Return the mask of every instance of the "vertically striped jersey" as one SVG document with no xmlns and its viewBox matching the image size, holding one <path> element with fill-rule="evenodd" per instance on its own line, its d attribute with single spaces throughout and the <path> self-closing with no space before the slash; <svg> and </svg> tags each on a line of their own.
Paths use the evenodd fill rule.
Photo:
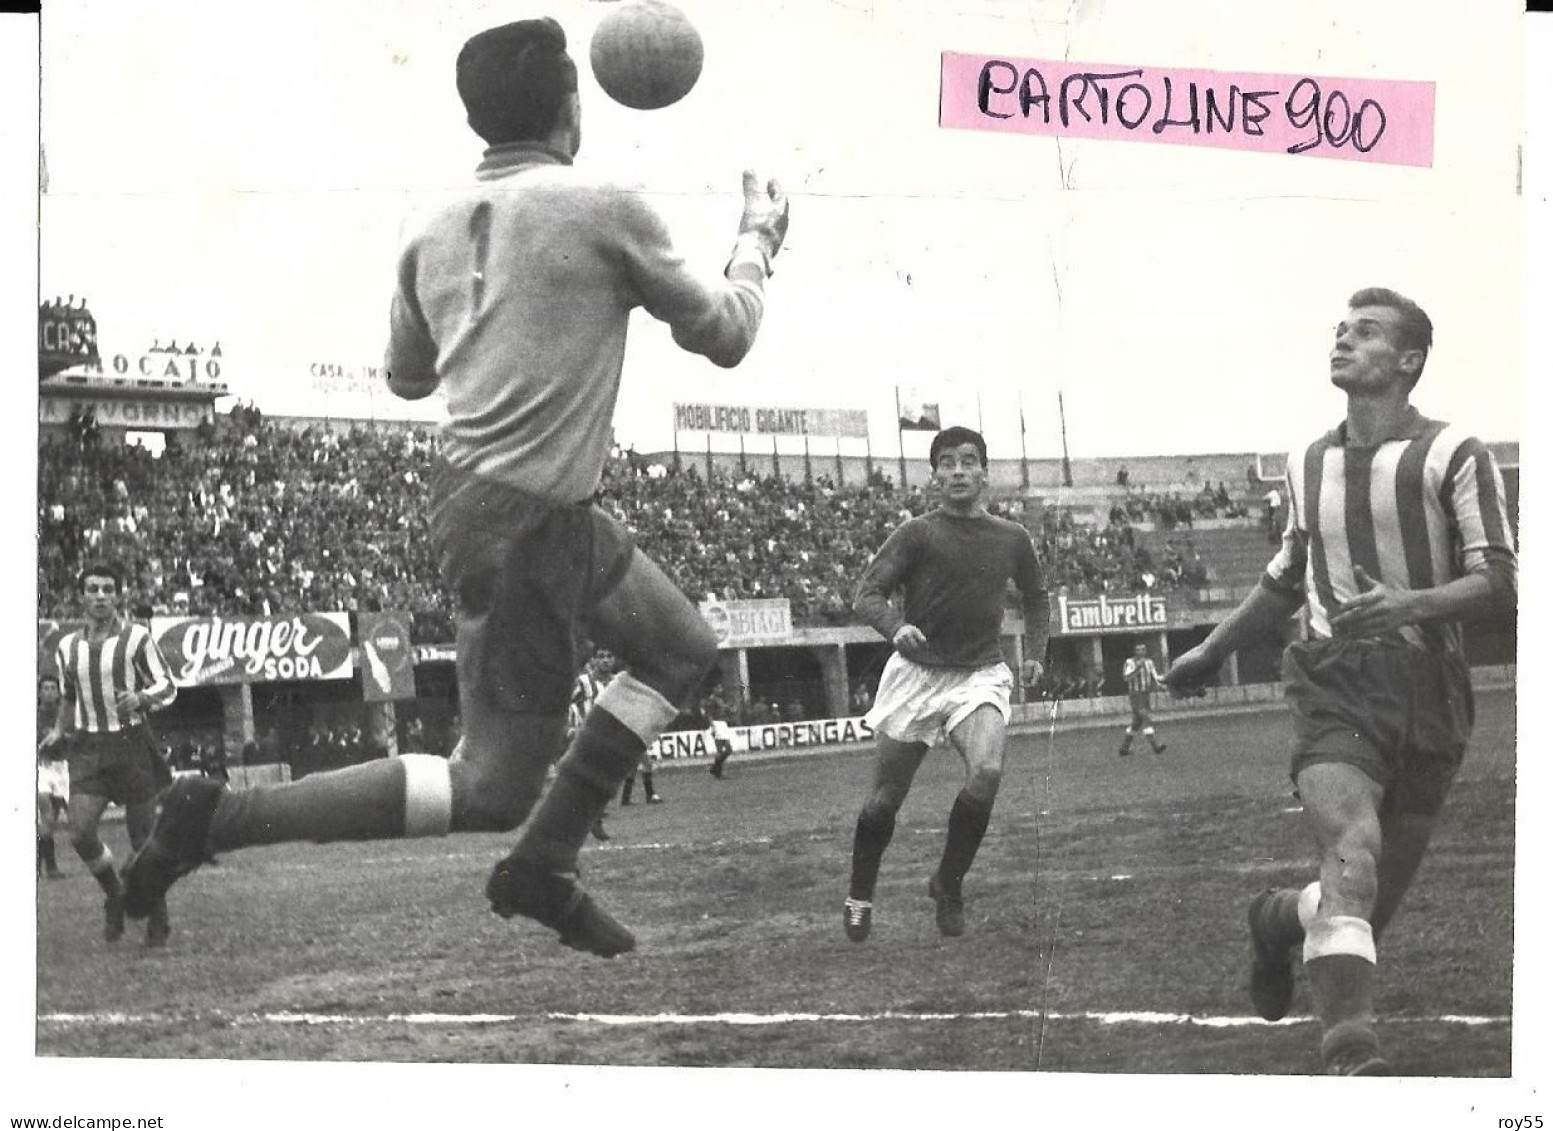
<svg viewBox="0 0 1553 1131">
<path fill-rule="evenodd" d="M 1147 657 L 1142 658 L 1130 657 L 1124 663 L 1122 675 L 1130 695 L 1145 695 L 1155 690 L 1162 681 L 1152 659 Z"/>
<path fill-rule="evenodd" d="M 141 720 L 144 716 L 133 712 L 128 718 L 117 709 L 116 694 L 124 691 L 140 693 L 152 709 L 164 708 L 174 701 L 177 691 L 167 666 L 148 629 L 140 623 L 127 623 L 101 641 L 89 641 L 86 629 L 69 632 L 60 641 L 55 655 L 65 699 L 73 704 L 76 730 L 94 733 L 119 731 Z"/>
<path fill-rule="evenodd" d="M 1416 590 L 1435 587 L 1466 575 L 1506 566 L 1513 584 L 1516 565 L 1514 541 L 1507 516 L 1503 482 L 1491 453 L 1480 441 L 1454 426 L 1425 418 L 1415 410 L 1401 435 L 1371 447 L 1347 446 L 1345 424 L 1290 455 L 1287 467 L 1289 515 L 1281 547 L 1268 566 L 1265 582 L 1276 588 L 1304 591 L 1309 631 L 1314 638 L 1331 638 L 1331 617 L 1360 591 L 1355 578 L 1355 566 L 1391 587 Z M 1405 626 L 1400 632 L 1413 643 L 1454 650 L 1462 647 L 1459 625 Z"/>
</svg>

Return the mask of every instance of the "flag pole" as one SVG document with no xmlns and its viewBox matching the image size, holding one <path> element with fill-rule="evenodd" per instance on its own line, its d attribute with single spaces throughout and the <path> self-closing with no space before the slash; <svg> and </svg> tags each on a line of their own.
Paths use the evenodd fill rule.
<svg viewBox="0 0 1553 1131">
<path fill-rule="evenodd" d="M 1063 487 L 1073 487 L 1071 468 L 1069 456 L 1065 415 L 1065 408 L 1062 393 L 1059 389 L 1059 413 L 1063 454 L 1062 459 Z"/>
<path fill-rule="evenodd" d="M 900 489 L 904 491 L 907 486 L 907 469 L 904 451 L 903 424 L 901 412 L 900 392 L 898 384 L 895 388 L 895 400 L 899 459 Z"/>
<path fill-rule="evenodd" d="M 1030 484 L 1030 480 L 1026 442 L 1026 423 L 1021 390 L 1018 394 L 1019 415 L 1021 450 L 1021 484 L 1023 489 L 1028 490 Z"/>
</svg>

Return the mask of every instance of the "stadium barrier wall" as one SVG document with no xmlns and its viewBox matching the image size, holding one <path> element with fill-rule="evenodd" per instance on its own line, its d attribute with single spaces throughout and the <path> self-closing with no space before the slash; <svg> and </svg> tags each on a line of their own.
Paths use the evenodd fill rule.
<svg viewBox="0 0 1553 1131">
<path fill-rule="evenodd" d="M 797 722 L 731 727 L 734 754 L 789 755 L 870 749 L 875 732 L 861 716 Z M 1283 701 L 1282 682 L 1207 688 L 1202 698 L 1176 699 L 1164 694 L 1156 696 L 1155 714 L 1162 718 L 1280 709 Z M 1089 699 L 1060 701 L 1055 717 L 1059 730 L 1113 724 L 1131 714 L 1126 696 L 1108 696 Z M 667 732 L 659 738 L 650 755 L 660 762 L 709 760 L 717 752 L 711 730 Z M 1009 730 L 1022 734 L 1052 725 L 1052 704 L 1043 701 L 1013 705 Z M 1471 669 L 1472 684 L 1475 690 L 1495 690 L 1515 687 L 1515 665 L 1486 665 Z"/>
</svg>

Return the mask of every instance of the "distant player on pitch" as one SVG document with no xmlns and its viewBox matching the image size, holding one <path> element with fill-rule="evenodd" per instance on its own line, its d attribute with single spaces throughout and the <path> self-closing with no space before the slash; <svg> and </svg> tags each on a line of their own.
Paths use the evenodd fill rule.
<svg viewBox="0 0 1553 1131">
<path fill-rule="evenodd" d="M 1126 686 L 1131 714 L 1131 722 L 1126 730 L 1118 754 L 1123 757 L 1130 756 L 1132 743 L 1138 732 L 1143 734 L 1156 754 L 1164 754 L 1167 745 L 1156 741 L 1152 715 L 1153 693 L 1163 685 L 1162 679 L 1148 654 L 1146 645 L 1140 643 L 1135 646 L 1133 655 L 1123 665 L 1123 679 Z"/>
<path fill-rule="evenodd" d="M 37 873 L 50 879 L 61 878 L 64 874 L 57 865 L 55 835 L 68 819 L 69 782 L 68 761 L 61 746 L 45 747 L 42 741 L 52 729 L 57 718 L 62 692 L 59 678 L 51 673 L 39 677 L 37 688 L 36 740 L 38 745 L 36 801 L 37 807 Z"/>
<path fill-rule="evenodd" d="M 180 782 L 169 795 L 149 845 L 127 867 L 129 913 L 135 915 L 208 852 L 282 841 L 356 840 L 523 828 L 511 853 L 496 865 L 484 889 L 493 912 L 528 917 L 557 932 L 563 945 L 608 957 L 633 949 L 635 937 L 582 891 L 577 879 L 579 851 L 610 797 L 716 661 L 716 638 L 694 606 L 635 545 L 628 530 L 593 503 L 607 458 L 631 312 L 639 306 L 668 325 L 677 344 L 727 368 L 750 351 L 763 317 L 765 284 L 787 228 L 787 199 L 778 186 L 744 173 L 742 218 L 724 271 L 700 274 L 687 267 L 649 197 L 599 181 L 573 166 L 582 133 L 576 66 L 554 19 L 528 19 L 487 30 L 467 41 L 456 60 L 456 84 L 471 126 L 487 145 L 472 188 L 428 223 L 401 255 L 385 366 L 391 391 L 410 400 L 444 390 L 449 418 L 432 484 L 432 533 L 444 578 L 458 596 L 457 662 L 463 729 L 461 761 L 416 754 L 382 759 L 278 786 L 236 791 Z M 541 801 L 547 768 L 562 737 L 584 638 L 609 649 L 623 665 L 584 718 Z"/>
<path fill-rule="evenodd" d="M 957 750 L 966 768 L 965 784 L 952 805 L 943 857 L 928 884 L 940 933 L 955 937 L 964 933 L 962 882 L 982 842 L 1000 783 L 1013 677 L 998 644 L 1009 581 L 1019 588 L 1024 613 L 1026 656 L 1045 656 L 1050 605 L 1029 533 L 1018 524 L 990 515 L 986 509 L 987 453 L 984 437 L 969 428 L 952 427 L 937 433 L 930 447 L 931 471 L 944 499 L 936 511 L 905 521 L 887 540 L 865 572 L 854 599 L 856 611 L 894 645 L 866 720 L 878 734 L 873 788 L 856 822 L 849 894 L 843 912 L 846 937 L 860 943 L 870 934 L 875 887 L 882 857 L 892 837 L 897 815 L 929 746 L 944 735 Z M 903 609 L 893 608 L 889 597 L 903 590 Z"/>
<path fill-rule="evenodd" d="M 1419 305 L 1390 290 L 1375 288 L 1353 294 L 1329 355 L 1330 381 L 1346 394 L 1346 420 L 1288 458 L 1288 518 L 1281 544 L 1258 588 L 1198 646 L 1179 658 L 1165 679 L 1173 691 L 1199 688 L 1237 648 L 1284 625 L 1303 604 L 1309 637 L 1286 648 L 1283 667 L 1295 738 L 1291 772 L 1319 853 L 1319 881 L 1304 888 L 1262 892 L 1250 903 L 1251 998 L 1261 1016 L 1273 1021 L 1287 1014 L 1293 995 L 1292 948 L 1301 944 L 1311 996 L 1322 1027 L 1321 1056 L 1333 1075 L 1387 1075 L 1372 1024 L 1378 940 L 1411 883 L 1467 747 L 1474 704 L 1459 622 L 1513 614 L 1517 599 L 1517 562 L 1498 468 L 1486 446 L 1460 429 L 1425 417 L 1409 402 L 1432 345 L 1432 323 Z"/>
</svg>

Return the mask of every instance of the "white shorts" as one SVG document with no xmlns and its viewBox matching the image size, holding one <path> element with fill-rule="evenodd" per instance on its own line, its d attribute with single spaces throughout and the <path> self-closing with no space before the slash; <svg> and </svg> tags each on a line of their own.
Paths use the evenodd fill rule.
<svg viewBox="0 0 1553 1131">
<path fill-rule="evenodd" d="M 69 783 L 68 762 L 63 760 L 57 761 L 42 761 L 38 762 L 37 791 L 40 795 L 56 797 L 68 801 L 69 793 Z"/>
<path fill-rule="evenodd" d="M 872 728 L 897 741 L 935 744 L 955 729 L 978 708 L 987 704 L 996 708 L 1006 724 L 1011 716 L 1010 701 L 1013 679 L 1009 666 L 1002 662 L 976 669 L 929 667 L 892 653 L 884 669 L 873 706 L 864 717 Z"/>
</svg>

